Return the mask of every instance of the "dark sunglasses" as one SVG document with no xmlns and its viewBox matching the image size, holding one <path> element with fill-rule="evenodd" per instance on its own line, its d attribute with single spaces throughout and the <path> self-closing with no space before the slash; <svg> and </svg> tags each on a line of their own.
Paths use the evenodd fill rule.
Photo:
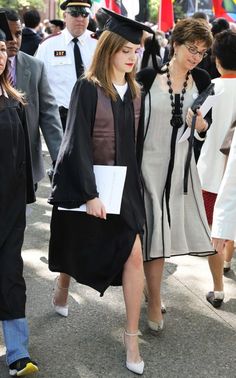
<svg viewBox="0 0 236 378">
<path fill-rule="evenodd" d="M 81 17 L 86 18 L 88 17 L 90 13 L 85 11 L 77 10 L 72 10 L 68 11 L 67 9 L 66 13 L 69 13 L 72 17 L 76 17 L 83 16 Z"/>
</svg>

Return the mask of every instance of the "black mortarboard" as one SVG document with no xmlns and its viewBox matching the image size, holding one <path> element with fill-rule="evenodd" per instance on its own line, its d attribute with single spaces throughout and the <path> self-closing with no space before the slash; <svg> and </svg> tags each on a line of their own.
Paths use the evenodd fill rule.
<svg viewBox="0 0 236 378">
<path fill-rule="evenodd" d="M 62 30 L 64 27 L 64 21 L 59 19 L 53 19 L 49 21 L 50 23 L 61 28 Z"/>
<path fill-rule="evenodd" d="M 5 39 L 0 39 L 3 40 L 11 40 L 13 39 L 12 36 L 8 23 L 7 18 L 5 14 L 5 12 L 0 12 L 0 28 L 4 33 L 5 35 Z"/>
<path fill-rule="evenodd" d="M 60 6 L 61 9 L 64 10 L 68 7 L 76 7 L 91 8 L 92 4 L 93 3 L 89 0 L 84 0 L 79 1 L 73 0 L 64 0 Z"/>
<path fill-rule="evenodd" d="M 143 35 L 143 31 L 147 31 L 149 33 L 154 34 L 154 32 L 149 26 L 128 18 L 105 8 L 102 8 L 104 12 L 111 16 L 110 17 L 106 23 L 105 26 L 105 30 L 108 30 L 117 34 L 121 36 L 125 39 L 134 44 L 140 44 Z"/>
<path fill-rule="evenodd" d="M 0 41 L 6 41 L 6 36 L 4 32 L 2 32 L 4 31 L 0 29 Z"/>
</svg>

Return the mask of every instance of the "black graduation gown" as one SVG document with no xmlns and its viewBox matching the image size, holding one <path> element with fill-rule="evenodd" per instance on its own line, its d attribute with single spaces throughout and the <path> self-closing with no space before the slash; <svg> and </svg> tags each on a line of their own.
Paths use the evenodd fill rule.
<svg viewBox="0 0 236 378">
<path fill-rule="evenodd" d="M 23 264 L 21 254 L 25 225 L 25 220 L 26 202 L 33 202 L 35 198 L 34 195 L 30 155 L 28 134 L 23 111 L 16 102 L 3 96 L 0 96 L 0 201 L 0 320 L 7 320 L 25 317 L 25 283 L 23 277 Z"/>
<path fill-rule="evenodd" d="M 131 251 L 136 235 L 142 232 L 144 221 L 144 210 L 140 187 L 139 174 L 136 156 L 136 150 L 134 134 L 134 113 L 130 89 L 128 89 L 123 102 L 120 98 L 115 102 L 111 101 L 115 132 L 115 165 L 127 166 L 127 173 L 122 200 L 120 215 L 108 215 L 106 221 L 80 212 L 58 211 L 57 206 L 70 208 L 77 207 L 89 200 L 98 196 L 93 169 L 94 160 L 92 135 L 95 122 L 97 99 L 97 90 L 95 86 L 86 80 L 82 80 L 75 85 L 72 95 L 67 125 L 55 169 L 52 193 L 48 202 L 54 205 L 51 223 L 51 235 L 49 247 L 49 270 L 67 273 L 83 284 L 90 286 L 99 291 L 102 295 L 110 284 L 120 285 L 123 267 Z M 108 164 L 100 161 L 99 164 Z"/>
</svg>

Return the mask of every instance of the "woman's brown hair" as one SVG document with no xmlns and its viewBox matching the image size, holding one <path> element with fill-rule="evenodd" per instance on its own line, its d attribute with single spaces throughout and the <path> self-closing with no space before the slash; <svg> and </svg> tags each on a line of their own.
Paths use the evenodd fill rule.
<svg viewBox="0 0 236 378">
<path fill-rule="evenodd" d="M 92 62 L 89 68 L 85 73 L 85 78 L 102 87 L 106 95 L 110 97 L 115 101 L 117 98 L 117 93 L 113 85 L 111 80 L 112 72 L 112 66 L 111 61 L 114 55 L 123 48 L 123 46 L 128 42 L 124 38 L 115 33 L 108 31 L 104 31 L 100 37 L 94 54 Z M 125 77 L 130 87 L 133 99 L 134 98 L 140 95 L 140 87 L 135 78 L 136 70 L 134 66 L 134 69 L 130 73 L 126 73 Z"/>
<path fill-rule="evenodd" d="M 197 41 L 201 41 L 205 43 L 207 49 L 211 47 L 213 38 L 208 24 L 205 20 L 201 19 L 187 18 L 178 21 L 174 28 L 171 36 L 170 45 L 170 57 L 173 57 L 174 53 L 174 44 L 178 45 L 182 45 L 188 42 L 193 43 Z"/>
<path fill-rule="evenodd" d="M 10 85 L 8 78 L 8 71 L 7 64 L 4 71 L 0 76 L 0 85 L 5 92 L 6 92 L 8 96 L 14 99 L 24 105 L 26 105 L 26 101 L 23 93 L 20 92 Z"/>
</svg>

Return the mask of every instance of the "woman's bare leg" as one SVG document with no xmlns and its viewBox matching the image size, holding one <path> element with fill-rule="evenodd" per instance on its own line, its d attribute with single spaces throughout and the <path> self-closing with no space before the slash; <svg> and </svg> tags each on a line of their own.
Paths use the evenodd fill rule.
<svg viewBox="0 0 236 378">
<path fill-rule="evenodd" d="M 234 250 L 234 241 L 227 241 L 225 245 L 224 251 L 225 259 L 226 262 L 231 262 L 232 258 L 233 258 Z"/>
<path fill-rule="evenodd" d="M 159 323 L 163 319 L 161 309 L 161 285 L 163 273 L 164 265 L 164 258 L 156 259 L 144 263 L 144 269 L 145 273 L 148 292 L 148 320 Z"/>
<path fill-rule="evenodd" d="M 53 301 L 55 305 L 60 306 L 65 306 L 67 303 L 69 286 L 70 284 L 70 276 L 64 273 L 60 273 L 57 279 L 55 288 L 54 292 L 54 296 Z"/>
<path fill-rule="evenodd" d="M 217 252 L 217 254 L 209 256 L 208 257 L 208 261 L 212 276 L 213 280 L 214 287 L 214 291 L 222 291 L 224 290 L 223 279 L 223 273 L 224 259 L 224 255 L 219 255 Z"/>
<path fill-rule="evenodd" d="M 126 309 L 126 329 L 127 333 L 132 334 L 137 333 L 139 326 L 139 322 L 144 282 L 143 260 L 142 255 L 140 238 L 137 236 L 133 246 L 132 251 L 124 267 L 122 280 L 123 282 L 123 290 L 124 298 Z M 141 358 L 139 353 L 138 336 L 130 336 L 125 333 L 124 338 L 127 354 L 127 361 L 136 363 L 140 362 Z"/>
</svg>

